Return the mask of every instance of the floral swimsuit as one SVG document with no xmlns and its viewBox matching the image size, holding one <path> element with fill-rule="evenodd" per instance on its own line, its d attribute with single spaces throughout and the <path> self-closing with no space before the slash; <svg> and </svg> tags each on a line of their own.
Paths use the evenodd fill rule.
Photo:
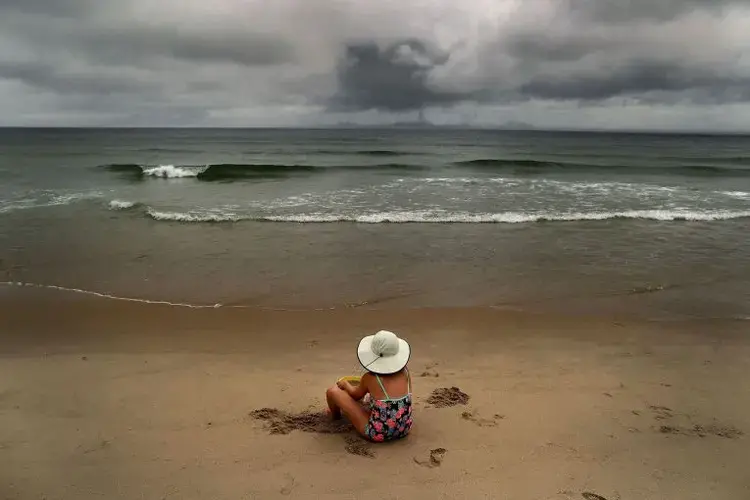
<svg viewBox="0 0 750 500">
<path fill-rule="evenodd" d="M 386 398 L 378 400 L 373 398 L 370 403 L 371 411 L 369 420 L 365 428 L 365 435 L 374 442 L 390 441 L 404 437 L 409 433 L 412 423 L 412 406 L 411 383 L 410 375 L 407 370 L 408 384 L 408 393 L 400 398 L 392 399 L 388 395 L 379 376 L 374 374 Z"/>
</svg>

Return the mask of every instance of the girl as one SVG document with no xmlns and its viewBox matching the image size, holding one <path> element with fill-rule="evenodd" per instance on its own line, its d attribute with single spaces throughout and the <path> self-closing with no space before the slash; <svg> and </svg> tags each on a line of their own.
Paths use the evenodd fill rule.
<svg viewBox="0 0 750 500">
<path fill-rule="evenodd" d="M 410 345 L 390 331 L 380 331 L 374 335 L 364 337 L 360 342 L 357 351 L 358 360 L 367 371 L 362 377 L 359 385 L 353 386 L 343 379 L 325 392 L 331 416 L 335 419 L 344 414 L 360 434 L 376 443 L 405 437 L 409 433 L 412 423 L 412 410 L 411 379 L 406 367 L 410 356 Z M 360 402 L 366 394 L 370 394 L 369 407 L 364 407 Z"/>
</svg>

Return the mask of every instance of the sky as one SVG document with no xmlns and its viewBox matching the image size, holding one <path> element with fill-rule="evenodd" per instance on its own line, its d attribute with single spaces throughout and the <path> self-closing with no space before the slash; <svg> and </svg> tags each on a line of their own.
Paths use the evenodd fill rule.
<svg viewBox="0 0 750 500">
<path fill-rule="evenodd" d="M 437 125 L 649 130 L 750 131 L 750 0 L 320 0 L 0 0 L 0 126 L 218 126 L 237 127 L 324 126 L 340 124 L 384 125 L 421 119 Z"/>
</svg>

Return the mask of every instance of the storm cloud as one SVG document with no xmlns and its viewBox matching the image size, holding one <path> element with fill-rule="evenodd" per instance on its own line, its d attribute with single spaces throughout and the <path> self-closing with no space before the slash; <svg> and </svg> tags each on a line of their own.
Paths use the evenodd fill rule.
<svg viewBox="0 0 750 500">
<path fill-rule="evenodd" d="M 428 80 L 429 73 L 438 66 L 445 63 L 449 56 L 430 48 L 421 40 L 404 40 L 394 42 L 381 46 L 373 42 L 348 45 L 338 67 L 338 89 L 332 101 L 334 107 L 339 106 L 343 109 L 365 109 L 374 108 L 395 111 L 402 111 L 434 105 L 440 105 L 466 99 L 466 96 L 458 92 L 443 91 L 430 87 Z"/>
<path fill-rule="evenodd" d="M 743 4 L 743 0 L 631 0 L 627 1 L 593 0 L 570 0 L 569 5 L 573 11 L 591 19 L 616 23 L 637 20 L 650 20 L 665 21 L 672 20 L 687 12 L 698 10 L 703 10 L 716 15 L 723 15 L 727 8 Z"/>
<path fill-rule="evenodd" d="M 378 124 L 413 118 L 417 112 L 439 123 L 495 125 L 522 120 L 540 127 L 583 121 L 592 125 L 631 128 L 651 119 L 667 129 L 719 117 L 719 127 L 750 130 L 750 6 L 749 0 L 633 0 L 627 3 L 608 0 L 496 0 L 468 0 L 461 5 L 443 0 L 429 2 L 384 0 L 376 3 L 353 0 L 282 0 L 152 1 L 141 0 L 0 0 L 0 123 L 4 125 L 150 125 L 266 126 L 325 125 L 341 121 Z"/>
<path fill-rule="evenodd" d="M 625 64 L 608 73 L 585 75 L 580 74 L 563 77 L 548 75 L 534 78 L 519 89 L 522 94 L 532 98 L 578 100 L 603 100 L 619 96 L 642 96 L 650 93 L 660 95 L 667 99 L 670 95 L 687 99 L 716 102 L 741 102 L 750 99 L 750 78 L 718 74 L 709 70 L 700 68 L 689 68 L 670 63 L 659 63 L 652 61 L 636 61 L 630 64 Z"/>
</svg>

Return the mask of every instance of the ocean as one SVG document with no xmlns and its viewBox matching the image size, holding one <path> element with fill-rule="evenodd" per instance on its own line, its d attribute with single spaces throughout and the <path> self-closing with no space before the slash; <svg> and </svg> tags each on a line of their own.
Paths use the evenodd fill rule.
<svg viewBox="0 0 750 500">
<path fill-rule="evenodd" d="M 489 307 L 546 312 L 624 315 L 658 319 L 750 317 L 750 136 L 729 136 L 561 132 L 421 129 L 256 130 L 252 129 L 0 129 L 0 295 L 25 284 L 129 299 L 197 306 L 253 307 L 279 309 L 330 309 L 352 307 Z"/>
</svg>

